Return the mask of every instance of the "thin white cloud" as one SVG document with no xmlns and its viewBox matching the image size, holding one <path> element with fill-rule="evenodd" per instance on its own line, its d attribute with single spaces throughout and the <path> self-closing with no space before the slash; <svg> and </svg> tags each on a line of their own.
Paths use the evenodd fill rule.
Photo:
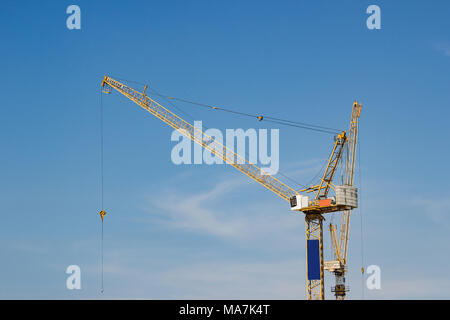
<svg viewBox="0 0 450 320">
<path fill-rule="evenodd" d="M 305 267 L 304 260 L 297 260 L 293 260 L 270 262 L 217 262 L 193 265 L 172 269 L 160 275 L 163 283 L 168 286 L 176 288 L 177 295 L 176 298 L 187 299 L 305 299 Z"/>
<path fill-rule="evenodd" d="M 446 42 L 439 42 L 441 43 L 436 43 L 435 46 L 436 50 L 440 52 L 446 56 L 450 56 L 450 43 Z"/>
<path fill-rule="evenodd" d="M 212 189 L 202 192 L 188 195 L 176 188 L 171 188 L 171 190 L 158 195 L 150 200 L 152 204 L 165 212 L 167 220 L 171 226 L 177 228 L 204 232 L 215 235 L 225 237 L 239 237 L 242 233 L 245 223 L 245 219 L 236 216 L 232 217 L 225 215 L 218 205 L 222 203 L 220 198 L 230 193 L 234 189 L 242 185 L 242 180 L 227 181 L 223 181 L 215 185 Z"/>
<path fill-rule="evenodd" d="M 297 223 L 293 223 L 292 214 L 287 203 L 280 201 L 278 197 L 266 190 L 267 197 L 255 199 L 242 199 L 238 197 L 242 192 L 253 191 L 249 188 L 257 190 L 260 186 L 245 176 L 239 177 L 234 176 L 221 179 L 209 189 L 195 193 L 187 193 L 186 188 L 181 186 L 186 182 L 172 183 L 164 188 L 165 191 L 149 198 L 151 206 L 160 210 L 149 210 L 154 218 L 158 218 L 158 222 L 163 223 L 171 227 L 203 233 L 231 239 L 246 239 L 274 231 L 274 226 L 285 229 L 284 236 L 297 235 L 303 226 L 303 220 L 296 217 Z M 285 166 L 291 168 L 296 167 L 295 171 L 288 172 L 290 176 L 302 176 L 302 180 L 306 175 L 310 179 L 320 168 L 323 159 L 314 159 L 306 161 L 289 163 Z M 235 200 L 236 196 L 240 199 Z"/>
<path fill-rule="evenodd" d="M 422 208 L 422 212 L 425 212 L 426 216 L 427 216 L 435 223 L 441 226 L 445 227 L 450 228 L 450 224 L 449 220 L 450 214 L 450 196 L 440 196 L 442 197 L 428 198 L 418 198 L 413 200 L 413 204 Z"/>
<path fill-rule="evenodd" d="M 283 247 L 289 250 L 295 245 L 291 243 L 301 243 L 303 238 L 304 218 L 290 211 L 288 203 L 267 191 L 267 198 L 243 198 L 242 194 L 252 188 L 260 188 L 257 183 L 250 182 L 244 177 L 240 179 L 225 179 L 218 182 L 210 189 L 188 194 L 183 191 L 183 187 L 169 187 L 159 194 L 150 198 L 151 207 L 158 210 L 148 209 L 152 216 L 152 223 L 158 222 L 170 228 L 181 229 L 201 234 L 205 234 L 228 240 L 241 242 L 250 245 L 258 242 L 270 247 L 274 247 L 283 243 Z"/>
<path fill-rule="evenodd" d="M 448 289 L 450 286 L 449 280 L 444 278 L 438 279 L 431 277 L 417 277 L 417 275 L 407 275 L 406 273 L 402 278 L 392 279 L 382 279 L 381 288 L 380 290 L 370 290 L 366 289 L 366 297 L 369 299 L 387 299 L 391 300 L 404 299 L 449 299 L 449 293 Z M 409 280 L 405 277 L 409 276 Z"/>
</svg>

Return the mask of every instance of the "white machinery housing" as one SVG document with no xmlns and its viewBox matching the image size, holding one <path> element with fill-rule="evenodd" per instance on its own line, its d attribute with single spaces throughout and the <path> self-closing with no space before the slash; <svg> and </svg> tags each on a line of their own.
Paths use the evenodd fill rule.
<svg viewBox="0 0 450 320">
<path fill-rule="evenodd" d="M 309 206 L 309 198 L 308 196 L 300 195 L 296 195 L 292 197 L 291 198 L 290 200 L 291 210 L 295 210 L 297 211 L 301 210 L 301 209 Z"/>
</svg>

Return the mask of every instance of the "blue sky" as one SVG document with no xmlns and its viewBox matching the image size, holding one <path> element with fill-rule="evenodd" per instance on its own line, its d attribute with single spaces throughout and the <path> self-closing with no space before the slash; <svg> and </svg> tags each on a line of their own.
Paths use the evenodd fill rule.
<svg viewBox="0 0 450 320">
<path fill-rule="evenodd" d="M 146 83 L 159 92 L 251 113 L 268 115 L 343 129 L 347 128 L 352 104 L 356 98 L 363 106 L 360 123 L 361 176 L 356 179 L 361 192 L 365 265 L 380 265 L 382 290 L 365 292 L 365 298 L 380 299 L 450 298 L 450 279 L 445 268 L 449 263 L 450 190 L 447 160 L 449 156 L 449 129 L 450 3 L 446 1 L 144 1 L 124 2 L 98 1 L 3 1 L 0 11 L 1 71 L 0 145 L 1 149 L 0 189 L 0 298 L 90 299 L 105 298 L 230 298 L 305 299 L 305 252 L 303 216 L 290 211 L 286 203 L 229 166 L 175 166 L 170 160 L 172 130 L 118 94 L 104 96 L 105 208 L 105 293 L 99 294 L 100 204 L 100 83 L 104 74 Z M 333 136 L 280 126 L 280 170 L 298 181 L 307 182 L 317 173 L 331 149 Z M 361 299 L 361 212 L 357 209 L 352 215 L 349 272 L 350 298 Z M 269 124 L 181 105 L 195 119 L 215 128 L 278 128 Z M 67 291 L 65 268 L 74 263 L 82 269 L 82 290 Z M 382 30 L 367 30 L 365 10 L 371 4 L 380 5 Z M 81 30 L 66 29 L 66 7 L 73 3 L 81 6 Z M 327 275 L 327 298 L 333 279 Z"/>
</svg>

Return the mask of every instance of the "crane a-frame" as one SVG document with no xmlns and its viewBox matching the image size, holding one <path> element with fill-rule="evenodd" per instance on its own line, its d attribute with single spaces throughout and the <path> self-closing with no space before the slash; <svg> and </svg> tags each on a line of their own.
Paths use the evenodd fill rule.
<svg viewBox="0 0 450 320">
<path fill-rule="evenodd" d="M 215 156 L 237 169 L 290 203 L 291 210 L 300 211 L 305 214 L 306 247 L 307 265 L 307 298 L 311 300 L 319 300 L 324 299 L 324 268 L 325 264 L 323 256 L 323 214 L 344 211 L 344 217 L 343 222 L 347 224 L 341 237 L 342 241 L 341 245 L 345 247 L 345 255 L 348 239 L 348 224 L 351 210 L 357 207 L 357 190 L 353 186 L 354 152 L 356 148 L 357 128 L 361 105 L 356 102 L 353 105 L 353 109 L 350 130 L 350 141 L 344 131 L 337 136 L 323 176 L 319 184 L 297 191 L 274 177 L 266 174 L 258 167 L 195 127 L 161 105 L 145 94 L 146 85 L 142 93 L 106 75 L 101 83 L 104 92 L 109 93 L 111 88 L 122 94 L 162 121 L 180 132 L 209 151 Z M 337 170 L 338 163 L 343 155 L 345 145 L 350 151 L 350 163 L 346 162 L 346 174 L 348 173 L 347 185 L 333 185 L 333 178 Z M 340 272 L 344 275 L 346 259 L 342 254 L 341 248 L 336 245 L 334 248 L 337 259 L 330 264 L 336 264 L 335 269 L 328 269 L 336 274 Z M 335 192 L 335 196 L 328 196 L 330 189 Z M 332 238 L 336 227 L 332 226 Z M 306 194 L 316 194 L 310 197 Z"/>
</svg>

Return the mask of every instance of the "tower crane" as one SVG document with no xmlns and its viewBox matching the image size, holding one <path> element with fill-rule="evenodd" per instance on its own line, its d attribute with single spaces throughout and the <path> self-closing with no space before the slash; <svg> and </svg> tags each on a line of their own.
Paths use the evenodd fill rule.
<svg viewBox="0 0 450 320">
<path fill-rule="evenodd" d="M 110 93 L 112 88 L 125 96 L 156 117 L 206 149 L 213 155 L 245 174 L 289 203 L 291 210 L 303 212 L 305 216 L 305 224 L 307 268 L 307 300 L 321 300 L 325 299 L 324 286 L 324 265 L 329 265 L 333 263 L 337 264 L 334 270 L 337 280 L 343 278 L 345 270 L 346 256 L 348 237 L 348 226 L 351 210 L 357 207 L 357 189 L 353 186 L 354 152 L 356 148 L 357 125 L 361 106 L 356 102 L 354 103 L 349 138 L 344 130 L 337 135 L 325 170 L 319 184 L 299 190 L 290 187 L 276 178 L 267 174 L 261 169 L 192 125 L 158 103 L 145 93 L 147 86 L 140 92 L 108 76 L 104 76 L 101 84 L 103 92 Z M 343 222 L 346 228 L 341 228 L 341 235 L 339 245 L 335 245 L 336 260 L 331 262 L 324 262 L 323 253 L 323 226 L 324 214 L 338 212 L 344 211 Z M 333 179 L 336 173 L 338 164 L 341 159 L 347 145 L 347 155 L 350 155 L 351 161 L 346 160 L 346 185 L 333 185 Z M 333 240 L 337 242 L 334 224 L 332 228 Z M 331 189 L 336 196 L 328 195 Z"/>
</svg>

